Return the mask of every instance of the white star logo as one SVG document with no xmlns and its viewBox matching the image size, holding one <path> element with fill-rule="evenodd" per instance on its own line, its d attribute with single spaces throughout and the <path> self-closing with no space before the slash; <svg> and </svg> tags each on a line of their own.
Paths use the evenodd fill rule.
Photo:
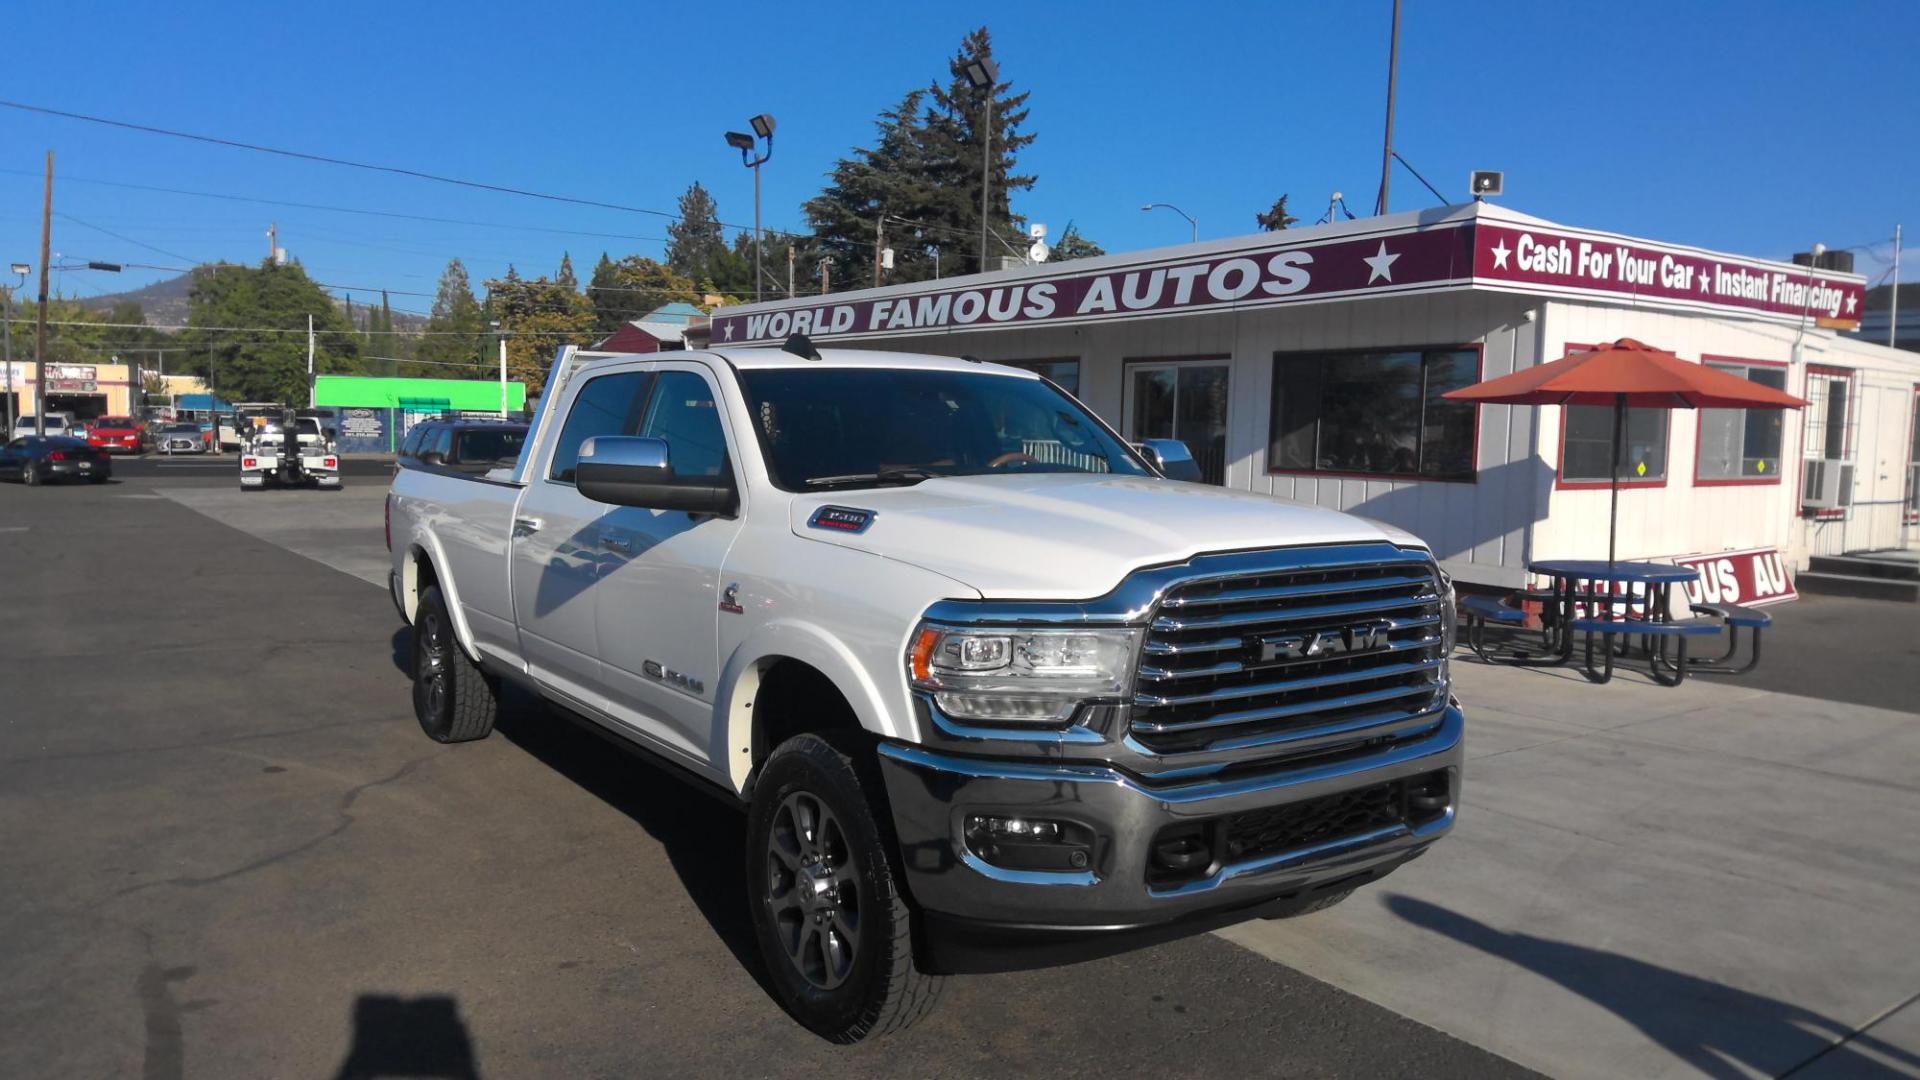
<svg viewBox="0 0 1920 1080">
<path fill-rule="evenodd" d="M 1846 301 L 1846 309 L 1849 314 L 1853 314 L 1857 306 L 1858 296 L 1849 294 Z"/>
<path fill-rule="evenodd" d="M 1699 284 L 1700 290 L 1703 294 L 1710 292 L 1710 284 L 1712 272 L 1708 267 L 1701 267 L 1699 271 Z"/>
<path fill-rule="evenodd" d="M 1379 279 L 1392 283 L 1391 270 L 1392 264 L 1399 258 L 1400 254 L 1389 254 L 1382 239 L 1375 255 L 1370 257 L 1363 257 L 1363 261 L 1370 267 L 1368 285 Z"/>
<path fill-rule="evenodd" d="M 1494 260 L 1494 269 L 1507 269 L 1509 257 L 1512 251 L 1504 245 L 1504 238 L 1497 240 L 1497 245 L 1490 250 Z"/>
<path fill-rule="evenodd" d="M 725 326 L 723 336 L 725 340 L 730 341 L 734 338 L 735 324 L 730 321 Z"/>
</svg>

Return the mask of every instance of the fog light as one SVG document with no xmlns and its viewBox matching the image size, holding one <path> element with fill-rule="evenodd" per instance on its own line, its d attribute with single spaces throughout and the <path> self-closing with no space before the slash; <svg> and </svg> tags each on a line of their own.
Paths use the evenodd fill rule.
<svg viewBox="0 0 1920 1080">
<path fill-rule="evenodd" d="M 989 864 L 1010 869 L 1053 871 L 1085 870 L 1090 864 L 1093 835 L 1090 829 L 1077 822 L 1004 816 L 968 815 L 965 821 L 965 843 L 969 850 Z"/>
</svg>

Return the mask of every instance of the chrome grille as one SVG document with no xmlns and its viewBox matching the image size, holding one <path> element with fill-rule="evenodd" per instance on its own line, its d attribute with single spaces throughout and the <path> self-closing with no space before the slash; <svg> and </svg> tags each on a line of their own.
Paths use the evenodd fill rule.
<svg viewBox="0 0 1920 1080">
<path fill-rule="evenodd" d="M 1320 752 L 1401 733 L 1427 724 L 1446 699 L 1440 585 L 1429 559 L 1410 551 L 1382 561 L 1375 545 L 1344 562 L 1337 553 L 1318 548 L 1308 566 L 1178 582 L 1167 589 L 1154 611 L 1136 678 L 1131 728 L 1135 743 L 1155 754 L 1265 748 L 1269 753 Z"/>
</svg>

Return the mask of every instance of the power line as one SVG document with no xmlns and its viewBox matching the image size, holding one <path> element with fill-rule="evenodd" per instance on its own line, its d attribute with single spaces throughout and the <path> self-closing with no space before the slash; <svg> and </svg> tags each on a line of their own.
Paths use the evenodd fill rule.
<svg viewBox="0 0 1920 1080">
<path fill-rule="evenodd" d="M 83 220 L 63 212 L 56 212 L 55 216 L 92 230 L 147 250 L 152 251 L 170 258 L 196 264 L 203 261 L 163 249 L 123 235 Z"/>
<path fill-rule="evenodd" d="M 181 131 L 0 99 L 0 106 L 33 113 L 272 155 L 412 178 L 469 188 L 557 202 L 679 220 L 682 215 L 664 211 L 444 175 L 406 167 L 374 164 L 310 152 L 268 146 L 238 140 Z"/>
</svg>

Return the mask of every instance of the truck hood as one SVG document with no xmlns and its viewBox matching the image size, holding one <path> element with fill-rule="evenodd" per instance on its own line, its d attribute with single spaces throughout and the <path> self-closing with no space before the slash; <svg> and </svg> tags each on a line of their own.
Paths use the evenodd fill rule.
<svg viewBox="0 0 1920 1080">
<path fill-rule="evenodd" d="M 988 598 L 1087 599 L 1105 594 L 1136 568 L 1180 562 L 1200 553 L 1288 546 L 1384 540 L 1405 546 L 1425 547 L 1415 537 L 1392 527 L 1338 511 L 1265 495 L 1143 477 L 1057 473 L 940 478 L 910 486 L 801 495 L 792 500 L 791 527 L 801 538 L 865 551 L 927 569 L 970 585 Z M 870 511 L 873 520 L 860 532 L 809 525 L 810 518 L 824 505 Z"/>
</svg>

